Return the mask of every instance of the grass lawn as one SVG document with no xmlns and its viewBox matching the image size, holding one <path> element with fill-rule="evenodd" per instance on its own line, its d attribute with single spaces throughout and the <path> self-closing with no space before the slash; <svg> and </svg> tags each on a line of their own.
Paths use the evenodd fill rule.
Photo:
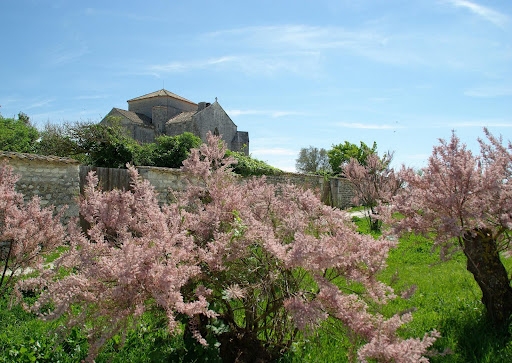
<svg viewBox="0 0 512 363">
<path fill-rule="evenodd" d="M 436 329 L 443 335 L 435 344 L 436 349 L 447 354 L 430 357 L 431 362 L 468 363 L 488 363 L 512 362 L 512 340 L 507 333 L 496 331 L 485 322 L 483 306 L 480 302 L 480 291 L 472 276 L 466 269 L 464 256 L 460 253 L 448 262 L 439 262 L 438 254 L 432 251 L 430 242 L 414 235 L 399 241 L 399 246 L 390 253 L 388 267 L 380 278 L 393 287 L 398 294 L 414 285 L 418 288 L 409 300 L 399 299 L 382 308 L 382 314 L 389 315 L 400 311 L 413 310 L 413 321 L 400 330 L 403 337 L 422 337 L 426 332 Z M 25 312 L 18 306 L 8 309 L 8 302 L 5 298 L 0 301 L 0 362 L 78 362 L 86 356 L 87 344 L 82 332 L 74 329 L 64 340 L 52 331 L 59 327 L 59 322 L 44 322 Z M 163 317 L 155 312 L 146 315 L 136 331 L 128 332 L 124 346 L 120 344 L 123 337 L 114 337 L 96 361 L 103 362 L 217 362 L 216 349 L 204 350 L 189 342 L 181 336 L 169 336 L 164 328 Z M 347 362 L 347 354 L 350 344 L 341 327 L 328 322 L 319 333 L 294 344 L 292 351 L 282 357 L 281 362 Z M 508 270 L 512 270 L 512 260 L 504 260 Z M 358 223 L 363 229 L 366 223 L 359 219 Z"/>
</svg>

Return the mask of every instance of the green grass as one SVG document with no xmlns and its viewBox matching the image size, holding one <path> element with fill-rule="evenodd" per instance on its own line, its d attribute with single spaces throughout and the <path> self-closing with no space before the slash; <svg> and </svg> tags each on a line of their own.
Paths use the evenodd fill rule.
<svg viewBox="0 0 512 363">
<path fill-rule="evenodd" d="M 512 362 L 512 340 L 508 331 L 495 331 L 485 320 L 484 308 L 480 301 L 481 293 L 472 276 L 466 269 L 465 258 L 462 254 L 456 254 L 452 260 L 440 263 L 438 255 L 433 251 L 431 242 L 417 236 L 400 239 L 397 249 L 391 250 L 387 268 L 380 276 L 381 280 L 391 285 L 398 294 L 413 285 L 417 286 L 416 293 L 409 299 L 398 298 L 382 308 L 381 312 L 387 316 L 400 311 L 413 310 L 413 321 L 401 329 L 400 334 L 404 337 L 422 337 L 426 332 L 436 329 L 443 336 L 434 344 L 437 350 L 450 352 L 445 355 L 430 358 L 431 362 L 466 363 L 489 363 Z M 16 306 L 8 309 L 8 302 L 5 298 L 0 301 L 0 362 L 78 362 L 86 356 L 87 343 L 83 333 L 77 328 L 63 339 L 53 332 L 59 326 L 59 322 L 44 322 Z M 96 362 L 217 362 L 216 349 L 204 350 L 182 335 L 172 336 L 167 333 L 163 318 L 158 312 L 145 314 L 137 329 L 128 332 L 124 345 L 119 335 L 109 342 Z M 343 328 L 328 321 L 318 333 L 295 343 L 290 351 L 279 360 L 283 363 L 308 362 L 346 362 L 351 343 L 343 332 Z M 364 220 L 354 219 L 363 231 L 367 224 Z M 508 259 L 503 261 L 510 272 L 512 268 L 512 261 Z"/>
<path fill-rule="evenodd" d="M 0 300 L 0 362 L 78 362 L 86 356 L 87 348 L 85 337 L 81 336 L 77 330 L 73 330 L 65 339 L 61 339 L 55 332 L 59 327 L 59 322 L 45 322 L 38 319 L 33 315 L 24 311 L 20 306 L 15 305 L 10 310 L 8 300 L 5 298 Z"/>
<path fill-rule="evenodd" d="M 400 333 L 404 338 L 421 337 L 427 332 L 435 329 L 441 333 L 441 337 L 435 344 L 434 349 L 447 354 L 430 357 L 430 361 L 436 363 L 451 363 L 512 362 L 512 340 L 508 331 L 497 331 L 486 321 L 484 308 L 481 302 L 481 292 L 472 276 L 466 269 L 466 260 L 462 253 L 456 254 L 452 260 L 441 263 L 437 252 L 432 250 L 432 243 L 424 238 L 415 236 L 400 239 L 397 249 L 390 251 L 387 269 L 380 275 L 381 280 L 391 285 L 399 295 L 413 285 L 418 286 L 415 294 L 409 299 L 398 298 L 384 307 L 381 312 L 388 317 L 397 312 L 413 310 L 413 321 L 402 328 Z M 347 338 L 340 334 L 338 327 L 327 325 L 317 336 L 308 338 L 307 343 L 297 343 L 294 354 L 289 354 L 283 362 L 348 362 L 347 353 L 351 345 Z M 368 225 L 364 219 L 354 218 L 361 232 L 368 233 Z M 512 260 L 508 259 L 503 261 L 508 270 L 512 270 Z"/>
</svg>

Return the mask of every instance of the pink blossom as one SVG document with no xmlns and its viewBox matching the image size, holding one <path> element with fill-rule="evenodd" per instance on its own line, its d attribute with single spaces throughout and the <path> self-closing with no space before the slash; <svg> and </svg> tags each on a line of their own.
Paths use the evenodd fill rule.
<svg viewBox="0 0 512 363">
<path fill-rule="evenodd" d="M 400 359 L 418 353 L 419 360 L 432 340 L 402 340 L 395 331 L 410 319 L 410 315 L 397 315 L 387 319 L 371 310 L 369 305 L 382 304 L 396 297 L 393 290 L 376 278 L 385 267 L 389 249 L 395 247 L 395 242 L 382 238 L 375 239 L 357 232 L 347 213 L 324 205 L 313 192 L 291 185 L 277 187 L 267 183 L 264 177 L 241 180 L 229 170 L 234 161 L 225 157 L 226 148 L 219 138 L 209 134 L 207 143 L 192 152 L 182 168 L 189 179 L 186 191 L 176 194 L 176 203 L 160 206 L 149 183 L 140 179 L 135 169 L 129 168 L 132 179 L 131 190 L 105 192 L 98 189 L 96 176 L 91 175 L 80 203 L 81 213 L 88 226 L 84 232 L 74 224 L 69 225 L 69 250 L 55 262 L 56 268 L 65 268 L 70 274 L 60 279 L 52 272 L 24 282 L 20 288 L 40 288 L 41 296 L 32 308 L 49 318 L 66 315 L 70 325 L 93 321 L 89 359 L 94 359 L 104 343 L 115 333 L 127 331 L 148 308 L 157 307 L 166 313 L 169 331 L 178 330 L 177 314 L 189 316 L 187 328 L 201 344 L 207 343 L 201 334 L 216 318 L 229 328 L 230 339 L 253 343 L 272 352 L 286 350 L 297 335 L 297 328 L 313 332 L 324 319 L 336 319 L 346 327 L 351 335 L 366 342 L 360 352 L 361 359 L 396 357 Z M 361 292 L 355 293 L 346 288 L 352 284 L 359 286 Z M 72 305 L 81 307 L 79 314 L 69 314 Z M 56 306 L 53 311 L 40 311 L 51 302 Z M 389 353 L 377 357 L 376 349 Z M 101 324 L 107 318 L 110 324 Z"/>
<path fill-rule="evenodd" d="M 65 241 L 65 230 L 60 221 L 64 208 L 58 213 L 54 213 L 53 207 L 41 208 L 39 198 L 35 197 L 24 203 L 23 195 L 15 191 L 15 184 L 19 178 L 13 172 L 11 167 L 4 163 L 0 167 L 0 242 L 2 246 L 0 250 L 0 265 L 1 269 L 0 288 L 0 295 L 4 294 L 6 288 L 13 283 L 14 277 L 18 272 L 28 269 L 42 270 L 44 266 L 44 254 L 52 251 L 59 246 L 63 245 Z"/>
</svg>

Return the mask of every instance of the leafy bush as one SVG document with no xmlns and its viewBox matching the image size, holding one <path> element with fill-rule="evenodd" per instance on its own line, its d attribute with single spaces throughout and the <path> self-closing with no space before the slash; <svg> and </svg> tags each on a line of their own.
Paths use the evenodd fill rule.
<svg viewBox="0 0 512 363">
<path fill-rule="evenodd" d="M 282 171 L 262 161 L 247 155 L 241 152 L 237 152 L 227 150 L 226 155 L 235 159 L 238 162 L 232 166 L 233 171 L 238 174 L 244 176 L 255 176 L 270 175 L 274 175 L 282 173 Z"/>
<path fill-rule="evenodd" d="M 202 140 L 198 137 L 191 133 L 187 132 L 176 136 L 161 136 L 157 137 L 154 143 L 145 144 L 140 147 L 137 154 L 135 162 L 136 165 L 151 166 L 174 168 L 178 168 L 182 166 L 182 162 L 187 158 L 192 148 L 197 148 L 202 144 Z"/>
<path fill-rule="evenodd" d="M 37 129 L 31 125 L 28 116 L 20 112 L 17 119 L 11 118 L 3 118 L 0 114 L 0 150 L 7 151 L 29 153 L 34 152 L 34 145 L 39 135 Z"/>
<path fill-rule="evenodd" d="M 111 118 L 108 124 L 98 124 L 87 122 L 66 123 L 62 125 L 57 125 L 47 124 L 41 133 L 41 137 L 39 141 L 35 146 L 35 151 L 43 155 L 50 155 L 73 158 L 87 165 L 91 165 L 100 167 L 121 168 L 125 168 L 127 163 L 133 163 L 138 153 L 141 146 L 132 138 L 127 133 L 117 119 Z"/>
</svg>

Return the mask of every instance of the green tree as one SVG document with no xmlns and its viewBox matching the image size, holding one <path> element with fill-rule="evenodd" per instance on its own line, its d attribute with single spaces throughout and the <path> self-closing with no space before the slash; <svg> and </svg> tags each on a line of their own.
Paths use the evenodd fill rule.
<svg viewBox="0 0 512 363">
<path fill-rule="evenodd" d="M 58 125 L 47 123 L 41 132 L 39 141 L 36 150 L 39 154 L 74 158 L 85 164 L 104 167 L 124 167 L 128 162 L 137 165 L 179 168 L 183 160 L 187 158 L 191 149 L 200 147 L 202 140 L 190 132 L 175 136 L 161 136 L 156 138 L 155 142 L 141 145 L 126 133 L 125 129 L 120 125 L 119 120 L 112 118 L 105 124 L 97 124 L 80 122 Z"/>
<path fill-rule="evenodd" d="M 29 153 L 34 152 L 35 143 L 39 135 L 37 129 L 31 125 L 29 117 L 25 113 L 20 112 L 17 119 L 15 118 L 3 118 L 0 114 L 0 150 L 8 151 Z"/>
<path fill-rule="evenodd" d="M 101 167 L 120 168 L 124 168 L 127 163 L 134 163 L 135 158 L 141 147 L 136 140 L 127 135 L 126 131 L 116 119 L 111 119 L 108 124 L 101 124 L 83 123 L 72 126 L 69 131 L 72 139 L 77 141 L 78 150 L 85 154 L 85 158 L 84 162 L 90 165 Z"/>
<path fill-rule="evenodd" d="M 375 141 L 371 148 L 363 142 L 361 140 L 360 147 L 347 141 L 343 144 L 333 145 L 331 150 L 327 152 L 329 160 L 332 170 L 335 175 L 342 174 L 344 165 L 349 162 L 351 158 L 356 159 L 359 163 L 361 165 L 365 166 L 367 157 L 371 154 L 376 153 L 377 149 L 377 145 Z"/>
<path fill-rule="evenodd" d="M 320 149 L 309 145 L 309 148 L 301 148 L 298 158 L 296 160 L 296 170 L 300 173 L 326 174 L 332 171 L 331 165 L 329 163 L 329 159 L 327 151 L 321 147 Z"/>
<path fill-rule="evenodd" d="M 139 156 L 139 165 L 144 160 L 152 165 L 162 167 L 177 168 L 181 167 L 182 163 L 188 156 L 192 148 L 199 148 L 203 141 L 197 136 L 189 132 L 184 133 L 176 136 L 166 136 L 166 135 L 157 137 L 154 144 L 148 144 L 143 146 Z"/>
<path fill-rule="evenodd" d="M 74 124 L 74 125 L 67 123 L 60 125 L 47 123 L 40 133 L 39 141 L 36 145 L 36 153 L 43 155 L 50 155 L 62 157 L 68 157 L 76 159 L 85 163 L 86 157 L 86 151 L 81 149 L 71 130 L 75 129 L 77 130 L 81 127 L 87 127 L 86 125 L 78 123 Z"/>
<path fill-rule="evenodd" d="M 283 172 L 281 170 L 270 165 L 265 162 L 252 157 L 241 152 L 237 152 L 228 150 L 226 155 L 234 158 L 238 162 L 232 166 L 234 173 L 244 176 L 250 176 L 273 175 L 278 174 Z"/>
</svg>

